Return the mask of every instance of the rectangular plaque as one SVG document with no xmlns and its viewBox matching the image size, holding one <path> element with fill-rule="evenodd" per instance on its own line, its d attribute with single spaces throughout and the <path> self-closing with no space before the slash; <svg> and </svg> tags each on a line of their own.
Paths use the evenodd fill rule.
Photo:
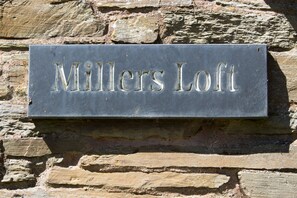
<svg viewBox="0 0 297 198">
<path fill-rule="evenodd" d="M 138 118 L 204 118 L 209 117 L 213 118 L 224 117 L 267 117 L 267 45 L 213 45 L 209 44 L 203 45 L 184 44 L 186 45 L 48 45 L 36 45 L 30 46 L 29 89 L 29 103 L 28 116 L 35 118 L 57 117 Z"/>
</svg>

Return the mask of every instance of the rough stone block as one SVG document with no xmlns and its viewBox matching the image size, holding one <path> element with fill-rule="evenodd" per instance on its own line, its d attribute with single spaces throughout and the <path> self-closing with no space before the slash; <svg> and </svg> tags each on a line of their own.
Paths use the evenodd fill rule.
<svg viewBox="0 0 297 198">
<path fill-rule="evenodd" d="M 249 11 L 250 12 L 243 11 L 241 12 L 224 9 L 223 7 L 216 8 L 214 5 L 209 8 L 187 9 L 174 10 L 174 11 L 164 9 L 162 13 L 164 24 L 164 29 L 161 33 L 161 37 L 165 43 L 265 43 L 272 47 L 278 48 L 291 49 L 294 47 L 296 40 L 296 32 L 293 25 L 291 23 L 283 14 L 279 14 L 261 13 Z"/>
<path fill-rule="evenodd" d="M 81 186 L 89 186 L 107 188 L 124 189 L 128 189 L 132 190 L 136 192 L 143 192 L 155 189 L 157 191 L 162 189 L 171 188 L 171 189 L 178 188 L 218 188 L 229 181 L 229 176 L 224 175 L 220 174 L 210 173 L 205 174 L 201 173 L 175 173 L 171 172 L 153 173 L 148 174 L 139 172 L 108 173 L 100 173 L 90 172 L 82 169 L 76 168 L 65 168 L 55 167 L 50 170 L 49 175 L 47 182 L 49 185 L 60 186 L 58 185 Z"/>
<path fill-rule="evenodd" d="M 30 170 L 31 163 L 30 161 L 22 159 L 7 159 L 4 164 L 6 171 L 4 176 L 2 180 L 0 181 L 3 183 L 17 182 L 28 181 L 34 181 L 35 179 L 34 174 L 31 173 L 31 168 Z"/>
<path fill-rule="evenodd" d="M 27 50 L 29 49 L 29 45 L 38 44 L 100 44 L 105 43 L 105 37 L 107 36 L 95 37 L 81 36 L 78 36 L 74 37 L 62 37 L 44 38 L 40 38 L 34 39 L 36 38 L 30 39 L 0 39 L 0 49 L 7 50 L 16 49 L 23 50 Z"/>
<path fill-rule="evenodd" d="M 139 8 L 152 7 L 171 6 L 188 6 L 192 5 L 192 0 L 131 0 L 87 0 L 92 3 L 96 6 L 100 8 L 109 8 L 113 7 L 130 9 L 133 8 Z"/>
<path fill-rule="evenodd" d="M 160 0 L 159 3 L 160 1 L 160 6 L 173 6 L 171 7 L 175 6 L 174 7 L 180 6 L 183 7 L 192 6 L 193 4 L 193 0 Z"/>
<path fill-rule="evenodd" d="M 12 91 L 8 88 L 10 87 L 4 83 L 0 83 L 0 99 L 5 99 L 11 97 L 9 96 L 11 92 Z"/>
<path fill-rule="evenodd" d="M 112 30 L 111 35 L 111 39 L 116 42 L 133 43 L 152 43 L 157 40 L 158 34 L 158 17 L 156 16 L 151 16 L 139 15 L 141 16 L 136 16 L 132 18 L 124 19 L 119 19 L 112 24 L 111 26 Z"/>
<path fill-rule="evenodd" d="M 129 169 L 134 170 L 140 170 L 144 172 L 150 172 L 156 170 L 167 170 L 172 167 L 182 169 L 186 168 L 190 170 L 194 168 L 214 168 L 218 167 L 223 168 L 235 168 L 258 169 L 293 169 L 297 167 L 296 159 L 297 155 L 295 152 L 287 153 L 267 153 L 261 154 L 239 155 L 196 154 L 192 153 L 148 153 L 140 153 L 124 155 L 103 155 L 99 156 L 95 155 L 87 156 L 83 156 L 80 160 L 79 164 L 81 168 L 92 171 L 120 171 Z"/>
<path fill-rule="evenodd" d="M 52 3 L 48 1 L 40 0 L 17 0 L 15 1 L 6 1 L 1 9 L 0 28 L 0 37 L 5 38 L 45 38 L 61 36 L 102 36 L 105 28 L 105 22 L 94 17 L 91 8 L 78 1 L 66 1 L 59 3 Z"/>
<path fill-rule="evenodd" d="M 36 198 L 92 198 L 99 198 L 97 197 L 104 198 L 156 198 L 156 196 L 154 195 L 142 194 L 135 194 L 127 192 L 114 192 L 102 191 L 101 189 L 83 188 L 66 188 L 68 187 L 60 188 L 51 188 L 37 187 L 33 187 L 35 188 L 22 189 L 10 190 L 4 189 L 0 189 L 0 197 L 3 198 L 13 197 Z M 170 197 L 181 198 L 185 197 L 186 196 L 175 194 L 171 194 L 168 196 Z M 219 198 L 214 195 L 214 193 L 211 193 L 212 197 L 215 198 Z M 165 197 L 168 197 L 166 194 Z"/>
<path fill-rule="evenodd" d="M 8 121 L 9 118 L 13 118 L 15 117 L 17 118 L 25 116 L 27 109 L 25 105 L 23 104 L 13 104 L 9 101 L 0 101 L 0 116 L 1 118 L 6 117 L 6 119 L 1 119 L 0 122 L 3 122 Z M 5 128 L 5 124 L 1 124 L 1 127 L 4 128 Z M 10 126 L 10 127 L 14 126 L 12 125 Z M 15 127 L 15 129 L 17 128 L 19 127 Z M 7 126 L 8 127 L 9 127 L 9 125 Z"/>
<path fill-rule="evenodd" d="M 13 102 L 9 101 L 0 101 L 0 135 L 2 138 L 6 138 L 10 137 L 15 138 L 22 137 L 31 136 L 35 133 L 34 130 L 35 126 L 34 123 L 33 123 L 28 120 L 22 119 L 24 120 L 18 120 L 21 118 L 25 117 L 27 109 L 26 105 L 24 104 L 14 104 Z"/>
<path fill-rule="evenodd" d="M 4 153 L 9 156 L 13 156 L 32 157 L 37 157 L 51 154 L 51 152 L 49 148 L 42 138 L 30 138 L 16 139 L 10 138 L 12 139 L 3 139 L 3 146 L 5 150 Z"/>
<path fill-rule="evenodd" d="M 19 98 L 23 97 L 23 101 L 27 91 L 27 80 L 28 58 L 28 52 L 17 51 L 13 51 L 5 52 L 0 51 L 0 64 L 2 68 L 2 72 L 0 76 L 0 82 L 4 87 L 5 85 L 6 98 L 3 99 L 10 99 L 14 96 L 18 96 Z"/>
<path fill-rule="evenodd" d="M 134 0 L 130 1 L 124 0 L 116 0 L 118 1 L 110 0 L 88 0 L 88 1 L 93 3 L 96 7 L 102 8 L 106 7 L 107 8 L 113 7 L 124 8 L 133 8 L 150 7 L 157 7 L 159 2 L 159 0 Z"/>
<path fill-rule="evenodd" d="M 290 126 L 293 130 L 294 128 L 294 131 L 297 131 L 297 105 L 292 106 L 289 110 L 290 114 L 289 115 L 292 119 L 290 121 Z"/>
<path fill-rule="evenodd" d="M 215 0 L 214 3 L 221 6 L 233 8 L 247 9 L 249 10 L 274 11 L 284 13 L 290 13 L 295 11 L 296 13 L 297 7 L 297 2 L 293 0 L 289 1 L 266 0 L 231 0 L 233 1 L 227 0 Z M 202 2 L 205 0 L 195 0 L 196 3 Z"/>
<path fill-rule="evenodd" d="M 284 197 L 291 198 L 296 197 L 297 175 L 296 173 L 273 172 L 267 171 L 255 171 L 243 170 L 238 173 L 241 187 L 246 195 L 250 196 L 248 197 L 267 198 L 265 197 L 274 198 Z"/>
</svg>

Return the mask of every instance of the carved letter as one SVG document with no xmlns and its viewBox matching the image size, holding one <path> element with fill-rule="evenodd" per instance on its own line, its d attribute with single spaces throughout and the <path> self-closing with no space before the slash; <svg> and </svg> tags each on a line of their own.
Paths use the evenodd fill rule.
<svg viewBox="0 0 297 198">
<path fill-rule="evenodd" d="M 138 81 L 137 79 L 138 89 L 137 87 L 136 91 L 143 91 L 143 76 L 149 74 L 149 72 L 147 71 L 141 71 L 137 72 L 138 74 Z"/>
<path fill-rule="evenodd" d="M 151 85 L 151 90 L 154 91 L 162 91 L 164 87 L 164 86 L 163 82 L 158 79 L 157 78 L 156 74 L 159 73 L 159 75 L 163 76 L 163 73 L 165 72 L 161 71 L 152 71 L 152 78 L 153 82 L 160 88 L 156 88 L 156 86 Z"/>
<path fill-rule="evenodd" d="M 220 91 L 218 92 L 222 91 L 222 68 L 227 68 L 227 64 L 223 63 L 219 63 L 217 66 L 216 77 L 216 83 L 214 89 L 216 91 Z"/>
<path fill-rule="evenodd" d="M 115 68 L 115 63 L 113 62 L 108 62 L 108 63 L 110 66 L 109 84 L 110 88 L 109 86 L 110 91 L 115 91 L 115 87 L 114 76 L 115 70 L 114 72 Z"/>
<path fill-rule="evenodd" d="M 211 77 L 209 73 L 205 71 L 201 71 L 197 72 L 194 78 L 195 89 L 199 92 L 202 91 L 208 91 L 210 89 L 211 85 Z M 205 75 L 205 83 L 203 88 L 200 87 L 200 77 L 202 73 Z"/>
<path fill-rule="evenodd" d="M 232 92 L 234 92 L 238 90 L 235 86 L 236 86 L 235 79 L 235 67 L 233 64 L 230 69 L 229 78 L 228 83 L 229 81 L 228 85 L 229 83 L 229 90 Z"/>
<path fill-rule="evenodd" d="M 73 86 L 71 90 L 69 91 L 79 91 L 79 62 L 74 62 L 76 63 L 73 63 L 70 69 L 70 72 L 68 76 L 67 81 L 65 75 L 64 68 L 63 64 L 59 63 L 56 63 L 56 71 L 54 87 L 54 91 L 58 91 L 59 83 L 59 79 L 61 80 L 62 88 L 65 91 L 67 91 L 69 87 L 71 76 L 73 76 Z"/>
<path fill-rule="evenodd" d="M 97 62 L 98 68 L 98 84 L 96 85 L 96 89 L 99 91 L 103 91 L 103 63 L 101 62 Z"/>
<path fill-rule="evenodd" d="M 177 82 L 177 86 L 176 91 L 184 91 L 183 89 L 183 85 L 182 72 L 182 68 L 185 63 L 176 63 L 176 64 L 178 68 L 178 73 L 177 77 L 178 81 Z"/>
<path fill-rule="evenodd" d="M 85 91 L 91 91 L 92 84 L 91 84 L 92 68 L 92 64 L 91 62 L 87 62 L 84 64 L 85 70 L 86 82 L 85 87 Z"/>
<path fill-rule="evenodd" d="M 184 64 L 187 64 L 185 63 L 176 63 L 176 64 L 178 68 L 178 74 L 177 79 L 178 77 L 176 91 L 191 91 L 192 87 L 192 83 L 191 83 L 186 87 L 189 87 L 185 89 L 187 90 L 184 90 L 183 85 L 183 79 L 182 77 L 183 71 L 182 72 L 183 68 L 182 68 Z"/>
<path fill-rule="evenodd" d="M 134 77 L 132 72 L 130 71 L 123 71 L 120 77 L 120 89 L 123 91 L 129 91 L 129 89 L 124 86 L 124 77 L 128 75 L 128 77 L 129 79 L 133 79 Z M 126 73 L 127 75 L 125 75 Z"/>
</svg>

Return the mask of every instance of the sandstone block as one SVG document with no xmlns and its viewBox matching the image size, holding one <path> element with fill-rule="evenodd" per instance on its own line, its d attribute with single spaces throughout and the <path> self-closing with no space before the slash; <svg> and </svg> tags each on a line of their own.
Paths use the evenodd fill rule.
<svg viewBox="0 0 297 198">
<path fill-rule="evenodd" d="M 133 8 L 150 7 L 157 7 L 158 5 L 159 0 L 134 0 L 130 1 L 124 0 L 116 0 L 118 1 L 110 0 L 88 0 L 88 1 L 93 3 L 96 7 L 110 7 L 127 8 Z"/>
<path fill-rule="evenodd" d="M 3 138 L 13 137 L 14 138 L 30 136 L 37 132 L 34 131 L 35 127 L 34 123 L 31 122 L 27 120 L 19 120 L 19 118 L 23 118 L 26 114 L 27 108 L 25 104 L 14 104 L 10 101 L 0 101 L 0 136 Z"/>
<path fill-rule="evenodd" d="M 10 118 L 15 117 L 19 118 L 25 115 L 27 110 L 26 106 L 23 104 L 12 104 L 11 101 L 0 101 L 0 117 L 5 117 L 6 115 L 7 119 L 5 120 L 0 120 L 0 122 L 4 121 L 2 122 L 8 121 L 8 117 Z M 5 124 L 1 125 L 4 129 Z"/>
<path fill-rule="evenodd" d="M 104 198 L 150 198 L 163 197 L 186 198 L 220 198 L 233 196 L 233 193 L 228 194 L 210 193 L 205 194 L 201 195 L 184 195 L 177 193 L 160 193 L 160 195 L 140 194 L 135 194 L 127 192 L 108 192 L 108 190 L 95 189 L 89 188 L 55 188 L 33 187 L 35 188 L 22 189 L 10 190 L 4 189 L 0 189 L 0 198 L 10 198 L 14 197 L 35 198 L 99 198 L 97 197 Z"/>
<path fill-rule="evenodd" d="M 115 0 L 87 0 L 92 3 L 96 6 L 100 8 L 109 8 L 113 7 L 130 9 L 131 8 L 137 8 L 152 7 L 171 6 L 188 6 L 192 5 L 192 0 Z"/>
<path fill-rule="evenodd" d="M 112 30 L 111 35 L 111 39 L 116 42 L 133 43 L 152 43 L 157 40 L 158 34 L 158 17 L 156 16 L 146 16 L 142 15 L 140 16 L 136 16 L 132 18 L 124 19 L 119 19 L 112 24 L 111 26 Z"/>
<path fill-rule="evenodd" d="M 175 173 L 171 172 L 153 173 L 148 174 L 139 172 L 108 173 L 101 173 L 91 172 L 81 169 L 75 167 L 73 168 L 65 168 L 55 167 L 50 170 L 49 176 L 47 182 L 48 184 L 57 186 L 59 185 L 82 186 L 89 186 L 106 188 L 125 189 L 129 189 L 136 192 L 143 192 L 154 189 L 157 191 L 162 189 L 171 188 L 171 189 L 178 188 L 218 188 L 229 181 L 229 177 L 225 175 L 218 174 L 188 173 Z"/>
<path fill-rule="evenodd" d="M 0 39 L 0 49 L 4 49 L 5 50 L 13 48 L 14 49 L 19 49 L 24 50 L 24 49 L 28 50 L 29 45 L 40 44 L 89 44 L 100 44 L 105 43 L 105 36 L 99 37 L 93 37 L 83 36 L 77 37 L 79 36 L 75 37 L 57 37 L 51 38 L 23 39 L 22 40 L 16 39 L 8 39 L 10 40 L 4 39 Z"/>
<path fill-rule="evenodd" d="M 35 180 L 34 174 L 31 174 L 31 168 L 30 170 L 31 163 L 30 161 L 22 159 L 7 159 L 4 164 L 6 171 L 4 176 L 1 182 L 4 183 L 16 182 L 29 181 Z"/>
<path fill-rule="evenodd" d="M 152 172 L 158 170 L 167 170 L 172 168 L 179 169 L 206 168 L 235 168 L 258 169 L 293 169 L 297 167 L 297 163 L 296 160 L 297 154 L 292 151 L 292 153 L 269 153 L 261 154 L 239 155 L 198 154 L 188 153 L 140 153 L 124 155 L 105 155 L 97 156 L 99 155 L 84 156 L 81 158 L 79 163 L 81 168 L 92 171 L 102 171 L 102 172 L 127 170 L 138 170 L 144 172 Z"/>
<path fill-rule="evenodd" d="M 1 118 L 0 121 L 1 128 L 0 133 L 1 136 L 7 138 L 12 138 L 31 137 L 35 135 L 36 135 L 36 131 L 34 131 L 34 127 L 35 129 L 34 123 L 21 121 L 17 119 L 11 119 L 9 118 L 5 119 Z"/>
<path fill-rule="evenodd" d="M 104 198 L 156 198 L 156 196 L 152 195 L 145 194 L 143 195 L 132 194 L 123 192 L 109 192 L 96 189 L 86 188 L 49 188 L 39 187 L 35 187 L 33 188 L 24 189 L 10 190 L 4 189 L 0 189 L 0 198 L 16 197 L 33 198 L 99 198 L 97 197 Z M 184 197 L 184 196 L 176 194 L 172 195 L 176 198 Z M 213 198 L 218 198 L 220 197 L 213 196 Z"/>
<path fill-rule="evenodd" d="M 51 152 L 49 148 L 42 138 L 25 138 L 23 139 L 3 139 L 3 146 L 5 150 L 4 153 L 9 156 L 13 156 L 32 157 L 37 157 L 51 154 Z"/>
<path fill-rule="evenodd" d="M 290 123 L 290 127 L 295 131 L 297 131 L 297 105 L 292 105 L 290 109 L 289 110 L 290 114 L 289 115 L 291 118 Z"/>
<path fill-rule="evenodd" d="M 7 99 L 11 99 L 9 98 L 15 96 L 23 97 L 23 101 L 24 100 L 27 90 L 27 82 L 28 60 L 28 52 L 20 52 L 16 51 L 2 52 L 0 50 L 0 64 L 2 68 L 2 73 L 0 77 L 0 81 L 6 89 L 7 94 L 9 94 Z"/>
<path fill-rule="evenodd" d="M 226 7 L 235 8 L 242 8 L 252 10 L 272 11 L 275 11 L 285 13 L 296 12 L 297 8 L 297 3 L 294 1 L 286 1 L 262 0 L 231 0 L 233 1 L 227 0 L 216 0 L 215 3 L 222 6 Z M 200 2 L 204 0 L 202 0 L 195 0 L 195 2 Z"/>
<path fill-rule="evenodd" d="M 274 172 L 266 171 L 251 171 L 245 170 L 238 173 L 241 186 L 245 194 L 249 196 L 249 197 L 266 198 L 266 197 L 273 198 L 285 197 L 290 198 L 296 197 L 297 174 L 293 173 Z"/>
<path fill-rule="evenodd" d="M 4 99 L 9 98 L 9 93 L 10 95 L 11 91 L 9 88 L 10 87 L 5 84 L 5 83 L 0 83 L 0 99 Z"/>
<path fill-rule="evenodd" d="M 180 7 L 192 6 L 193 4 L 193 0 L 160 0 L 160 6 L 182 6 Z"/>
<path fill-rule="evenodd" d="M 164 20 L 164 31 L 161 32 L 161 37 L 165 43 L 266 43 L 271 47 L 290 49 L 294 47 L 296 40 L 296 31 L 288 19 L 282 14 L 272 14 L 263 12 L 263 13 L 232 10 L 227 10 L 222 7 L 217 8 L 215 4 L 211 7 L 202 9 L 200 8 L 194 10 L 192 9 L 183 9 L 172 11 L 164 9 L 162 13 Z"/>
<path fill-rule="evenodd" d="M 17 0 L 15 1 L 8 1 L 3 4 L 0 21 L 0 37 L 5 38 L 45 38 L 61 36 L 102 36 L 105 28 L 105 22 L 94 17 L 91 8 L 77 1 L 66 1 L 59 3 L 51 3 L 50 1 L 36 0 Z"/>
</svg>

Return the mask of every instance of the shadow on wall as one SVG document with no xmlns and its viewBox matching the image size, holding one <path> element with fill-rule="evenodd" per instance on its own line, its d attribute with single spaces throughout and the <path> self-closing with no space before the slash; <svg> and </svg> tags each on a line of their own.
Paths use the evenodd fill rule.
<svg viewBox="0 0 297 198">
<path fill-rule="evenodd" d="M 296 17 L 297 9 L 297 1 L 295 0 L 288 0 L 284 1 L 276 0 L 264 0 L 266 4 L 270 6 L 273 11 L 275 12 L 284 14 L 296 32 L 297 32 L 297 15 Z M 297 40 L 297 37 L 296 38 Z"/>
<path fill-rule="evenodd" d="M 158 120 L 154 119 L 149 120 L 141 119 L 134 120 L 122 119 L 72 120 L 33 120 L 36 126 L 36 130 L 43 136 L 46 142 L 53 153 L 74 152 L 86 154 L 101 154 L 146 152 L 189 152 L 209 154 L 246 154 L 257 153 L 288 152 L 291 143 L 297 139 L 297 135 L 291 133 L 290 125 L 288 93 L 285 76 L 274 58 L 268 53 L 268 79 L 269 117 L 266 119 L 161 119 Z M 275 12 L 284 14 L 296 32 L 297 30 L 297 2 L 294 0 L 281 1 L 277 0 L 264 0 L 271 8 Z"/>
<path fill-rule="evenodd" d="M 280 67 L 277 62 L 269 52 L 267 57 L 268 59 L 268 108 L 269 116 L 285 116 L 287 121 L 287 122 L 284 123 L 284 126 L 289 126 L 289 121 L 290 119 L 288 114 L 289 104 L 289 99 L 287 87 L 287 81 L 286 77 L 282 71 L 281 71 Z"/>
<path fill-rule="evenodd" d="M 121 153 L 125 154 L 139 152 L 189 152 L 209 154 L 248 154 L 253 153 L 288 152 L 290 144 L 296 140 L 297 136 L 291 134 L 290 126 L 288 95 L 286 83 L 286 78 L 276 61 L 269 55 L 268 73 L 269 83 L 269 118 L 265 119 L 157 119 L 119 119 L 65 120 L 33 120 L 36 126 L 36 130 L 43 136 L 46 142 L 53 153 L 76 152 L 84 154 L 104 154 Z"/>
</svg>

